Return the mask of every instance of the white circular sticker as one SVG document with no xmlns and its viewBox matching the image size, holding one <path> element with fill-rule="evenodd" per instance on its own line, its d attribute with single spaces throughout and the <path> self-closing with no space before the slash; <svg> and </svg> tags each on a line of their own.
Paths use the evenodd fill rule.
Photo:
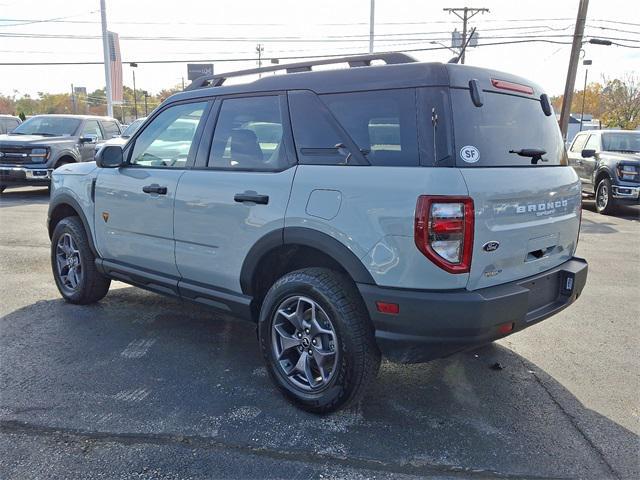
<svg viewBox="0 0 640 480">
<path fill-rule="evenodd" d="M 460 156 L 463 161 L 467 163 L 476 163 L 480 158 L 480 151 L 474 146 L 468 145 L 463 147 L 460 151 Z"/>
</svg>

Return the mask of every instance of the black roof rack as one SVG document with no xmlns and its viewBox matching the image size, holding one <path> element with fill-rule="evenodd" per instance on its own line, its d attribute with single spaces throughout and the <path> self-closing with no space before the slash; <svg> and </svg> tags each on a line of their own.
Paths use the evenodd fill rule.
<svg viewBox="0 0 640 480">
<path fill-rule="evenodd" d="M 340 57 L 279 65 L 237 71 L 214 75 L 207 75 L 197 78 L 189 85 L 185 89 L 185 91 L 195 90 L 200 88 L 221 86 L 228 78 L 284 70 L 288 73 L 293 73 L 311 71 L 313 66 L 343 63 L 347 63 L 352 67 L 370 66 L 372 61 L 377 60 L 381 60 L 388 64 L 400 64 L 417 62 L 414 58 L 405 54 L 396 52 L 386 53 L 361 55 Z"/>
</svg>

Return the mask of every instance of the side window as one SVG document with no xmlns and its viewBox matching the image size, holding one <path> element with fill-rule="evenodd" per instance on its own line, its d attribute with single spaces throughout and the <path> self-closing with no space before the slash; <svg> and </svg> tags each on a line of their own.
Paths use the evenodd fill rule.
<svg viewBox="0 0 640 480">
<path fill-rule="evenodd" d="M 5 121 L 5 119 L 0 118 L 0 134 L 4 134 L 8 132 L 9 128 L 8 121 Z"/>
<path fill-rule="evenodd" d="M 341 164 L 345 163 L 345 157 L 336 146 L 344 142 L 333 119 L 325 112 L 326 108 L 320 101 L 316 95 L 307 91 L 298 91 L 288 93 L 289 106 L 294 137 L 299 161 L 304 164 L 321 164 L 326 165 Z"/>
<path fill-rule="evenodd" d="M 12 131 L 19 126 L 20 122 L 19 121 L 14 119 L 10 119 L 6 129 L 7 132 L 11 132 Z"/>
<path fill-rule="evenodd" d="M 197 129 L 207 105 L 206 101 L 178 105 L 167 108 L 151 121 L 137 138 L 130 157 L 129 164 L 150 167 L 161 167 L 184 168 L 193 146 L 193 140 Z"/>
<path fill-rule="evenodd" d="M 106 121 L 102 122 L 102 127 L 105 133 L 105 137 L 108 139 L 114 138 L 120 135 L 120 129 L 117 124 L 116 122 L 110 121 Z"/>
<path fill-rule="evenodd" d="M 98 140 L 103 140 L 103 136 L 98 121 L 94 120 L 86 120 L 81 136 L 86 137 L 96 138 Z"/>
<path fill-rule="evenodd" d="M 590 135 L 590 136 L 583 149 L 592 149 L 598 151 L 600 151 L 599 140 L 599 136 L 594 134 Z"/>
<path fill-rule="evenodd" d="M 272 96 L 237 98 L 223 100 L 216 124 L 208 164 L 210 168 L 265 170 L 280 170 L 287 167 L 287 159 L 283 142 L 283 126 L 280 96 Z"/>
<path fill-rule="evenodd" d="M 414 89 L 403 89 L 401 90 L 391 90 L 323 95 L 321 98 L 372 165 L 399 166 L 417 166 L 419 162 L 416 115 L 416 95 Z"/>
<path fill-rule="evenodd" d="M 587 135 L 585 134 L 581 134 L 577 135 L 570 149 L 571 152 L 575 152 L 580 153 L 584 148 L 587 139 Z"/>
</svg>

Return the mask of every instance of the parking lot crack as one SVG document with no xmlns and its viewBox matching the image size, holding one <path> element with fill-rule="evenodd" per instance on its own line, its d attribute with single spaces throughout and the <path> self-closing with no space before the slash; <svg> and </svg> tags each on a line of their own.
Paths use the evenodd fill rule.
<svg viewBox="0 0 640 480">
<path fill-rule="evenodd" d="M 184 445 L 194 448 L 224 450 L 233 450 L 247 454 L 266 457 L 277 460 L 300 461 L 300 453 L 286 450 L 276 450 L 264 447 L 223 443 L 211 437 L 195 435 L 182 435 L 174 433 L 130 433 L 108 432 L 54 427 L 13 420 L 0 420 L 0 434 L 19 435 L 54 438 L 68 442 L 76 441 L 102 443 L 114 443 L 124 445 L 149 444 L 154 445 Z M 330 464 L 347 468 L 369 470 L 392 474 L 400 474 L 424 476 L 429 475 L 445 475 L 449 478 L 483 478 L 520 479 L 521 475 L 509 474 L 486 470 L 438 465 L 428 465 L 394 464 L 372 459 L 351 457 L 345 458 L 324 454 L 305 452 L 303 462 L 321 465 Z M 526 476 L 532 480 L 545 480 L 550 477 L 534 476 Z"/>
</svg>

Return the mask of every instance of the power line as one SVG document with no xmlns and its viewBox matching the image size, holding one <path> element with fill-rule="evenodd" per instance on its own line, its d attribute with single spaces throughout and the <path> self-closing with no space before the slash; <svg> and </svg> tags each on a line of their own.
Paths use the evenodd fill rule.
<svg viewBox="0 0 640 480">
<path fill-rule="evenodd" d="M 196 63 L 221 62 L 255 62 L 256 58 L 252 57 L 238 58 L 190 59 L 150 60 L 130 60 L 122 63 L 157 64 L 185 63 L 190 62 Z M 96 62 L 6 62 L 0 63 L 0 66 L 35 66 L 76 65 L 102 65 L 102 61 Z M 509 45 L 531 43 L 545 43 L 563 45 L 570 45 L 571 42 L 553 40 L 537 39 L 530 39 L 526 40 L 519 40 L 496 42 L 479 43 L 478 46 L 492 46 Z M 359 52 L 337 54 L 286 56 L 264 58 L 265 61 L 273 59 L 286 60 L 324 58 L 332 58 L 346 56 L 366 54 L 361 51 Z M 429 48 L 407 49 L 398 50 L 404 52 L 421 52 L 443 50 L 448 49 L 448 47 L 427 47 Z M 391 51 L 376 53 L 393 53 Z M 627 45 L 621 45 L 620 46 L 627 47 Z"/>
<path fill-rule="evenodd" d="M 62 17 L 58 17 L 47 19 L 22 19 L 24 20 L 16 19 L 0 19 L 0 22 L 10 21 L 19 22 L 21 23 L 5 24 L 0 25 L 0 27 L 22 26 L 27 25 L 42 23 L 72 23 L 70 22 L 65 22 L 66 19 L 92 14 L 98 12 L 98 10 L 93 10 L 88 12 Z"/>
</svg>

